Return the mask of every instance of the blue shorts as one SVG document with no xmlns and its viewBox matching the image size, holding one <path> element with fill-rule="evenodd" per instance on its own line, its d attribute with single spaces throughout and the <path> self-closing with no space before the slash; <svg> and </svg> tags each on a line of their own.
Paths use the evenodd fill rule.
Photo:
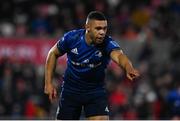
<svg viewBox="0 0 180 121">
<path fill-rule="evenodd" d="M 88 93 L 77 94 L 63 91 L 61 93 L 58 110 L 57 109 L 57 114 L 56 118 L 59 120 L 79 120 L 81 114 L 81 110 L 84 109 L 85 116 L 87 117 L 94 116 L 109 115 L 108 104 L 107 94 L 105 90 L 100 90 L 102 91 L 99 91 Z"/>
</svg>

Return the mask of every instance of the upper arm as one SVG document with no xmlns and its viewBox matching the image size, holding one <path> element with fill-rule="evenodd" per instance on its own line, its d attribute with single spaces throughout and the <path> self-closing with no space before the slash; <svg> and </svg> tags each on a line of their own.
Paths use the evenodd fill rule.
<svg viewBox="0 0 180 121">
<path fill-rule="evenodd" d="M 59 51 L 62 55 L 68 52 L 71 44 L 73 33 L 72 31 L 69 32 L 64 34 L 64 36 L 60 39 L 58 41 L 56 45 L 58 46 L 56 46 Z"/>
<path fill-rule="evenodd" d="M 51 53 L 55 55 L 57 57 L 64 55 L 59 51 L 59 50 L 57 46 L 57 42 L 50 50 L 49 53 Z"/>
</svg>

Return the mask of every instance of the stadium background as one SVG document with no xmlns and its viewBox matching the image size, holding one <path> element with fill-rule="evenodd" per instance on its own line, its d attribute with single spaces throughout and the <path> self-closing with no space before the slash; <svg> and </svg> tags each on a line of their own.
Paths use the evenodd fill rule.
<svg viewBox="0 0 180 121">
<path fill-rule="evenodd" d="M 110 119 L 176 119 L 180 114 L 180 82 L 179 78 L 180 70 L 180 0 L 1 0 L 0 3 L 0 119 L 53 119 L 58 103 L 50 104 L 47 97 L 43 94 L 44 78 L 44 66 L 45 58 L 50 47 L 67 31 L 83 27 L 87 14 L 92 10 L 98 10 L 103 12 L 108 17 L 109 29 L 108 33 L 113 36 L 120 45 L 124 51 L 132 61 L 134 65 L 141 73 L 141 78 L 133 82 L 128 81 L 124 76 L 124 72 L 112 62 L 107 69 L 106 79 L 107 87 L 110 91 L 109 95 L 110 109 L 111 110 Z M 54 78 L 54 82 L 58 84 L 62 82 L 62 76 L 66 66 L 65 61 L 65 56 L 59 60 Z M 84 115 L 82 113 L 82 120 Z"/>
</svg>

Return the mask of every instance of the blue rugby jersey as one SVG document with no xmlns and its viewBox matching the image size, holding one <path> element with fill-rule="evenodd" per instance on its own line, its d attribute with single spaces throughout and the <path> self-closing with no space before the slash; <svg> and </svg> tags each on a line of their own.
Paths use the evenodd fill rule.
<svg viewBox="0 0 180 121">
<path fill-rule="evenodd" d="M 105 74 L 105 70 L 110 59 L 110 52 L 114 49 L 119 49 L 120 47 L 111 37 L 107 36 L 105 38 L 103 44 L 99 45 L 88 45 L 85 40 L 85 31 L 84 29 L 80 29 L 78 30 L 74 30 L 67 33 L 57 42 L 57 48 L 59 49 L 60 53 L 64 54 L 67 53 L 67 59 L 68 57 L 67 64 L 67 68 L 64 75 L 64 82 L 62 86 L 66 91 L 77 92 L 83 92 L 94 91 L 103 89 Z"/>
</svg>

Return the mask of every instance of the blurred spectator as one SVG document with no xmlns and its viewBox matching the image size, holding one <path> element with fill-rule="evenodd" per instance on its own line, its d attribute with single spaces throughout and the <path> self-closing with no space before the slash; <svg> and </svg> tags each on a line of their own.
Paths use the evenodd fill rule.
<svg viewBox="0 0 180 121">
<path fill-rule="evenodd" d="M 3 22 L 3 24 L 2 22 L 0 26 L 2 27 L 0 27 L 1 33 L 2 36 L 6 37 L 13 36 L 15 33 L 15 29 L 14 24 L 13 24 L 9 22 Z"/>
<path fill-rule="evenodd" d="M 169 94 L 168 92 L 166 99 L 167 97 L 167 104 L 169 108 L 169 114 L 171 118 L 171 119 L 180 120 L 180 84 L 179 82 L 176 86 L 176 87 L 169 91 Z"/>
</svg>

